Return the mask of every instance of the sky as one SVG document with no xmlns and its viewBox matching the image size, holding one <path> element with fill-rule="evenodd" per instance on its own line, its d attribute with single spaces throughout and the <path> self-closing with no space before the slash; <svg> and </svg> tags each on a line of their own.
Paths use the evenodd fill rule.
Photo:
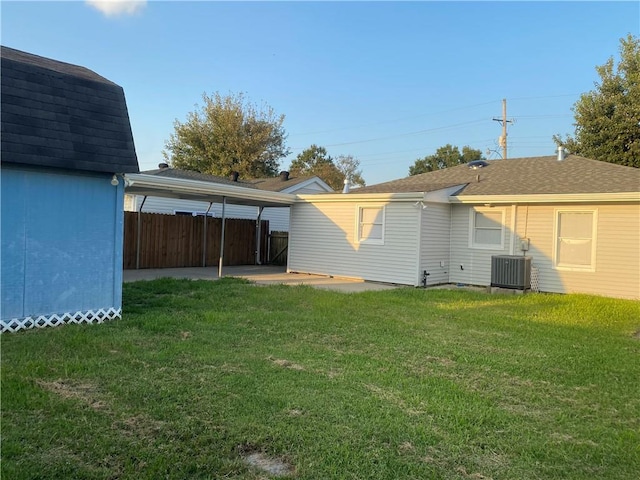
<svg viewBox="0 0 640 480">
<path fill-rule="evenodd" d="M 619 56 L 620 39 L 628 34 L 640 35 L 640 2 L 481 2 L 269 2 L 73 1 L 1 1 L 1 45 L 89 68 L 124 88 L 141 171 L 156 168 L 176 120 L 182 121 L 202 103 L 202 95 L 243 93 L 253 104 L 269 106 L 285 117 L 284 125 L 291 154 L 281 161 L 280 168 L 286 171 L 294 157 L 313 144 L 325 147 L 331 156 L 350 155 L 358 159 L 367 185 L 405 177 L 416 159 L 432 154 L 444 144 L 479 149 L 490 159 L 502 158 L 498 141 L 501 131 L 502 99 L 507 101 L 508 158 L 554 155 L 553 134 L 572 134 L 575 128 L 572 107 L 582 94 L 594 89 L 599 79 L 595 67 Z"/>
</svg>

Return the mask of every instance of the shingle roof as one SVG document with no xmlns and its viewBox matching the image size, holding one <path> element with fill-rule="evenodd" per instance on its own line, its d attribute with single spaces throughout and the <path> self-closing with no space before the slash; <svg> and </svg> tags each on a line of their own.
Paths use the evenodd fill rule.
<svg viewBox="0 0 640 480">
<path fill-rule="evenodd" d="M 558 161 L 555 156 L 535 157 L 488 161 L 488 166 L 473 170 L 466 165 L 457 166 L 353 190 L 351 193 L 379 193 L 428 192 L 459 185 L 464 185 L 456 195 L 517 195 L 615 193 L 640 191 L 640 169 L 590 159 L 570 154 L 562 161 Z"/>
<path fill-rule="evenodd" d="M 247 181 L 252 183 L 255 187 L 261 190 L 278 192 L 299 184 L 311 179 L 314 176 L 305 176 L 301 177 L 290 177 L 286 180 L 284 180 L 280 177 L 272 177 L 259 179 L 247 180 Z"/>
<path fill-rule="evenodd" d="M 50 59 L 2 46 L 0 50 L 1 62 L 1 150 L 3 162 L 112 173 L 127 173 L 139 171 L 124 92 L 121 87 L 86 68 Z"/>
<path fill-rule="evenodd" d="M 289 177 L 285 181 L 281 176 L 257 179 L 245 179 L 239 178 L 236 182 L 230 178 L 200 173 L 199 172 L 170 168 L 161 168 L 142 172 L 141 173 L 171 178 L 176 178 L 203 181 L 228 185 L 233 185 L 242 187 L 275 192 L 279 192 L 313 178 L 314 177 Z"/>
</svg>

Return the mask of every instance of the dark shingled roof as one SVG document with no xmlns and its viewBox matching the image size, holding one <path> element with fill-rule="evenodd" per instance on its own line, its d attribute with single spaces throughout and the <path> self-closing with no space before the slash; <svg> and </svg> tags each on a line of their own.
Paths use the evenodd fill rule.
<svg viewBox="0 0 640 480">
<path fill-rule="evenodd" d="M 476 169 L 463 165 L 447 168 L 388 182 L 352 190 L 353 194 L 372 193 L 429 192 L 459 185 L 464 185 L 456 195 L 519 195 L 611 193 L 634 192 L 640 191 L 640 169 L 590 159 L 570 154 L 562 161 L 558 161 L 555 156 L 535 157 L 488 161 L 488 166 Z"/>
<path fill-rule="evenodd" d="M 280 192 L 292 186 L 299 184 L 314 177 L 289 177 L 286 181 L 281 176 L 257 179 L 245 179 L 239 178 L 236 182 L 230 178 L 200 173 L 199 172 L 170 168 L 160 168 L 141 172 L 140 173 L 159 176 L 170 178 L 175 178 L 202 181 L 242 187 L 275 192 Z"/>
<path fill-rule="evenodd" d="M 110 173 L 127 173 L 139 171 L 137 158 L 123 88 L 86 68 L 42 57 L 2 46 L 0 50 L 1 62 L 1 146 L 2 162 Z"/>
</svg>

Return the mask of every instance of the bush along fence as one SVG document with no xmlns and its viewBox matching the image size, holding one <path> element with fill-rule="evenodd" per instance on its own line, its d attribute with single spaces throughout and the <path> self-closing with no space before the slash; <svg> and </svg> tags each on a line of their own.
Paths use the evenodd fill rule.
<svg viewBox="0 0 640 480">
<path fill-rule="evenodd" d="M 221 218 L 199 216 L 173 215 L 149 213 L 141 213 L 138 219 L 138 212 L 125 212 L 123 264 L 124 269 L 149 268 L 171 268 L 209 266 L 215 266 L 219 264 L 222 222 Z M 260 258 L 256 259 L 257 230 L 256 220 L 227 218 L 225 222 L 225 234 L 224 265 L 248 265 L 260 262 L 266 263 L 268 248 L 269 224 L 267 220 L 261 220 L 260 235 Z"/>
</svg>

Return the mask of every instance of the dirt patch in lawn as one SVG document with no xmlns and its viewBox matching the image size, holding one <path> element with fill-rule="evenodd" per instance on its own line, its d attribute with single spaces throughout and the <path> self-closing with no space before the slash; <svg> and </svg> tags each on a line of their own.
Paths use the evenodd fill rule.
<svg viewBox="0 0 640 480">
<path fill-rule="evenodd" d="M 244 462 L 250 466 L 263 471 L 272 476 L 281 477 L 293 475 L 294 469 L 281 459 L 269 457 L 262 453 L 252 453 L 243 458 Z"/>
<path fill-rule="evenodd" d="M 295 473 L 295 469 L 286 459 L 275 456 L 271 456 L 264 452 L 254 445 L 249 444 L 238 445 L 236 449 L 240 455 L 244 463 L 251 467 L 266 473 L 274 477 L 280 477 L 293 476 Z"/>
<path fill-rule="evenodd" d="M 304 367 L 300 365 L 284 359 L 276 359 L 272 357 L 268 357 L 268 360 L 278 366 L 294 370 L 299 370 L 301 371 L 306 369 Z"/>
<path fill-rule="evenodd" d="M 96 410 L 102 410 L 107 409 L 108 405 L 105 401 L 99 398 L 98 388 L 94 385 L 87 383 L 81 383 L 68 380 L 61 379 L 49 382 L 41 380 L 36 380 L 36 383 L 45 390 L 56 394 L 65 399 L 79 400 Z"/>
</svg>

